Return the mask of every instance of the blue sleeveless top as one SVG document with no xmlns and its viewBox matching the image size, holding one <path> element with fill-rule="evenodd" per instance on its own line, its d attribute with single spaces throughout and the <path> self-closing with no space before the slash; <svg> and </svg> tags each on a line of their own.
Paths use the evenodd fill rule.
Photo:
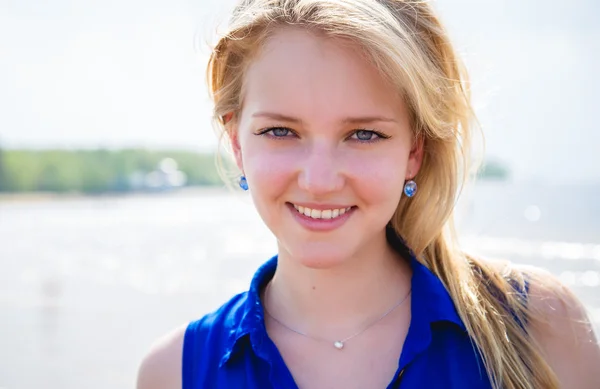
<svg viewBox="0 0 600 389">
<path fill-rule="evenodd" d="M 217 310 L 189 324 L 184 337 L 182 367 L 182 389 L 219 388 L 240 388 L 255 389 L 278 388 L 298 388 L 292 376 L 277 348 L 268 335 L 265 328 L 262 304 L 259 295 L 260 291 L 273 276 L 277 265 L 277 257 L 273 257 L 258 269 L 252 280 L 248 291 L 235 296 Z M 398 368 L 387 388 L 401 388 L 490 389 L 491 385 L 480 355 L 465 328 L 446 289 L 438 278 L 415 258 L 413 254 L 404 246 L 405 258 L 409 258 L 412 269 L 411 322 L 398 363 Z"/>
</svg>

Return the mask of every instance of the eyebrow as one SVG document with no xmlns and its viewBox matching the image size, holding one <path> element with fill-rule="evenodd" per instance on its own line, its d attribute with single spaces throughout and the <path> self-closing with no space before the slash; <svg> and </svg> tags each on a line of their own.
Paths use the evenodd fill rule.
<svg viewBox="0 0 600 389">
<path fill-rule="evenodd" d="M 377 116 L 366 116 L 364 117 L 349 117 L 345 118 L 340 122 L 343 124 L 364 124 L 378 122 L 383 122 L 394 123 L 398 122 L 394 119 L 385 117 Z M 282 114 L 270 112 L 261 111 L 253 114 L 252 117 L 264 117 L 276 120 L 299 124 L 302 124 L 302 120 L 298 118 Z"/>
</svg>

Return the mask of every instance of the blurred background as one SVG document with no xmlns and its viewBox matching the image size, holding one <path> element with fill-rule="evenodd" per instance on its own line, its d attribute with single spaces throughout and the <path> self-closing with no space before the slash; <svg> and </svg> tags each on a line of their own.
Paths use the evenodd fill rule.
<svg viewBox="0 0 600 389">
<path fill-rule="evenodd" d="M 141 358 L 156 337 L 217 307 L 234 293 L 245 290 L 256 267 L 275 253 L 275 243 L 255 212 L 248 195 L 225 190 L 213 166 L 217 142 L 210 123 L 210 106 L 204 81 L 204 70 L 210 44 L 224 25 L 233 0 L 53 0 L 0 0 L 0 389 L 55 388 L 132 388 Z M 600 82 L 593 72 L 600 68 L 600 3 L 590 0 L 517 2 L 505 0 L 439 0 L 435 3 L 472 75 L 475 105 L 486 136 L 485 166 L 477 183 L 463 193 L 456 213 L 464 247 L 478 254 L 544 267 L 554 273 L 584 301 L 596 329 L 600 327 L 600 132 L 596 121 Z"/>
</svg>

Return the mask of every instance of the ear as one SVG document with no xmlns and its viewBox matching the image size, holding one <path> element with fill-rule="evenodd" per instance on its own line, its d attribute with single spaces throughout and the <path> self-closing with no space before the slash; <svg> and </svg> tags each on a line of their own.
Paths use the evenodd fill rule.
<svg viewBox="0 0 600 389">
<path fill-rule="evenodd" d="M 412 147 L 410 151 L 409 158 L 407 166 L 407 173 L 406 180 L 412 179 L 416 176 L 419 171 L 422 164 L 424 153 L 425 142 L 424 137 L 420 135 L 415 137 L 413 143 Z"/>
<path fill-rule="evenodd" d="M 229 128 L 227 133 L 228 133 L 229 138 L 236 164 L 242 173 L 244 172 L 242 154 L 241 148 L 238 135 L 237 129 L 233 128 Z"/>
<path fill-rule="evenodd" d="M 230 142 L 234 156 L 236 164 L 242 173 L 244 172 L 241 148 L 238 135 L 237 120 L 233 120 L 234 118 L 234 112 L 229 112 L 221 117 L 221 123 L 225 128 L 225 132 Z"/>
</svg>

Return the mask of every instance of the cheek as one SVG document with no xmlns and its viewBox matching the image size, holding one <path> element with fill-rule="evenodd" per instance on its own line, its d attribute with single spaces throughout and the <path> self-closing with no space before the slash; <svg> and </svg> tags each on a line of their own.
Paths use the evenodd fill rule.
<svg viewBox="0 0 600 389">
<path fill-rule="evenodd" d="M 372 204 L 391 204 L 395 207 L 400 198 L 404 184 L 404 173 L 406 169 L 407 161 L 407 156 L 404 156 L 405 153 L 396 151 L 389 153 L 382 152 L 369 155 L 368 158 L 358 158 L 348 161 L 348 175 L 351 181 L 355 183 L 354 189 L 360 197 L 364 198 L 365 202 Z"/>
<path fill-rule="evenodd" d="M 294 176 L 299 161 L 302 161 L 301 151 L 293 148 L 288 148 L 281 150 L 266 147 L 257 142 L 249 142 L 245 145 L 244 154 L 244 168 L 249 184 L 254 192 L 261 195 L 261 197 L 275 197 L 280 194 L 288 188 Z"/>
</svg>

